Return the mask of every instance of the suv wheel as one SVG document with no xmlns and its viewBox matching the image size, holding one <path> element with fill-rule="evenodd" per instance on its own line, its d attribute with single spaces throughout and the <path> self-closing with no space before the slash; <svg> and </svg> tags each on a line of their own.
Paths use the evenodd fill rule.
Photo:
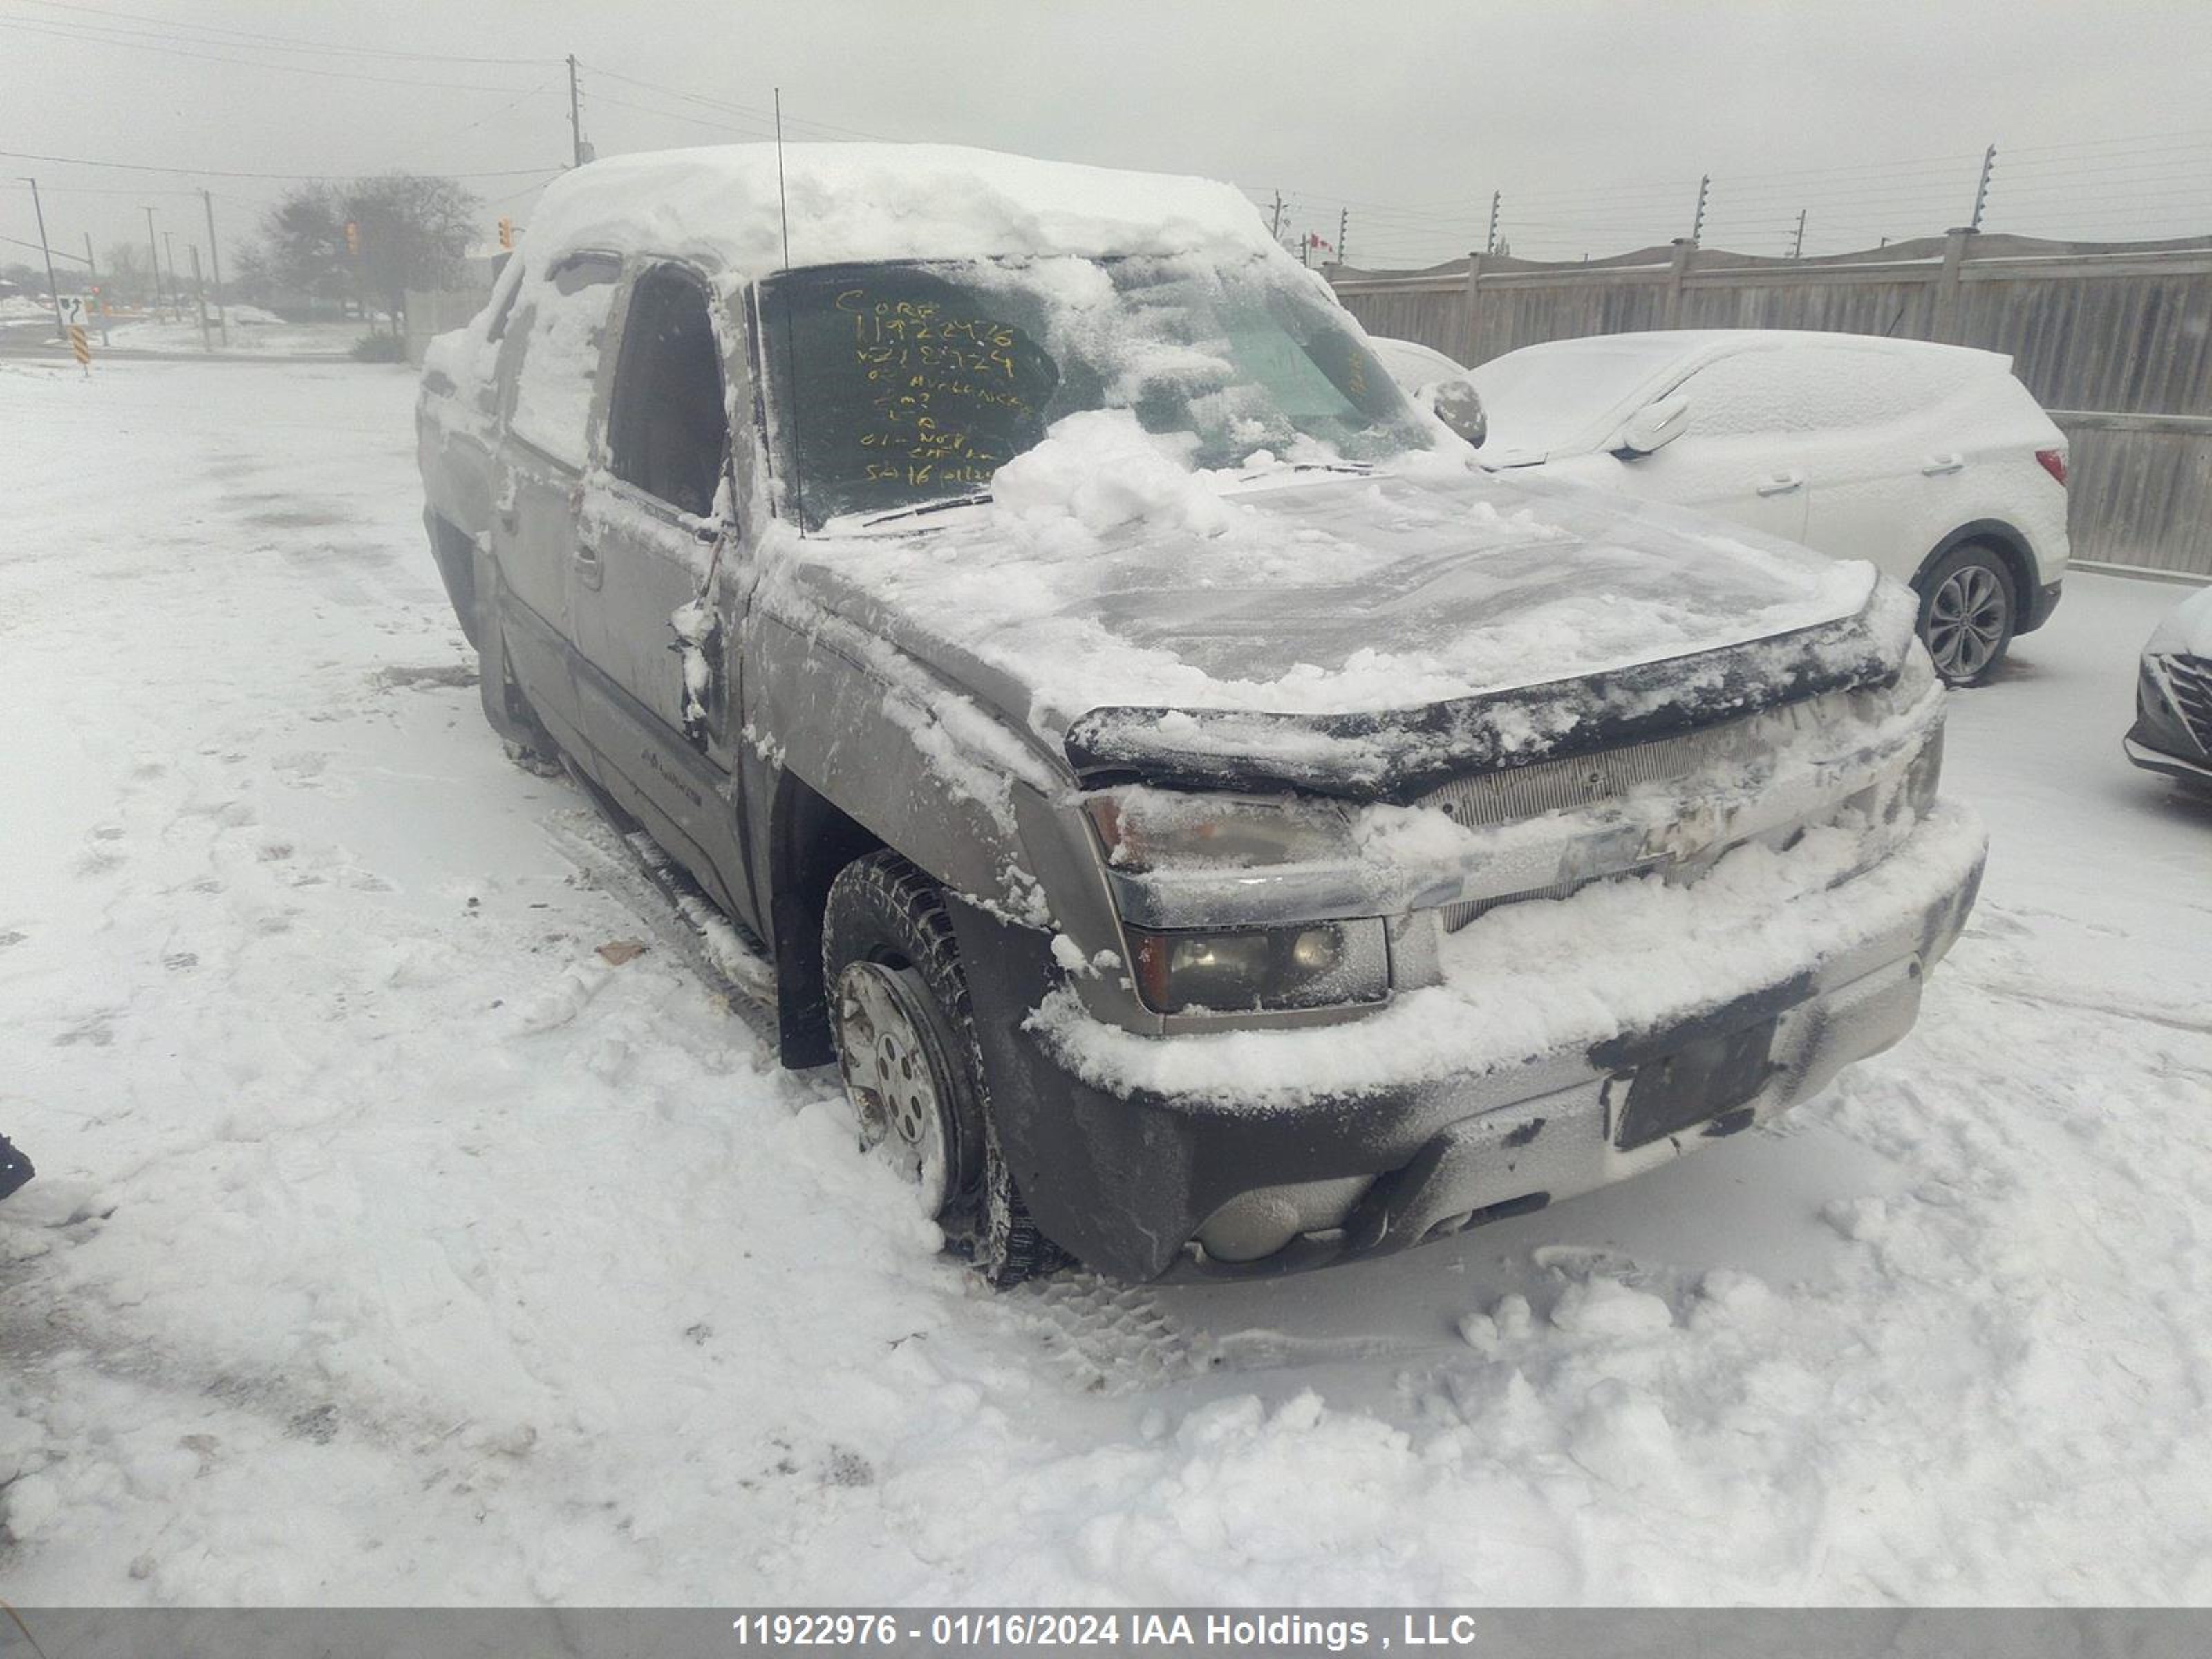
<svg viewBox="0 0 2212 1659">
<path fill-rule="evenodd" d="M 825 987 L 841 1073 L 859 1122 L 860 1148 L 885 1160 L 915 1188 L 919 1203 L 995 1286 L 1006 1287 L 1060 1265 L 1065 1258 L 1035 1227 L 996 1146 L 968 988 L 941 889 L 897 854 L 882 850 L 856 860 L 838 873 L 828 896 L 823 934 Z"/>
<path fill-rule="evenodd" d="M 2010 575 L 1999 555 L 1985 546 L 1968 544 L 1947 554 L 1922 578 L 1919 632 L 1939 674 L 1948 685 L 1965 686 L 1982 683 L 2003 659 L 2017 625 L 2017 607 Z"/>
</svg>

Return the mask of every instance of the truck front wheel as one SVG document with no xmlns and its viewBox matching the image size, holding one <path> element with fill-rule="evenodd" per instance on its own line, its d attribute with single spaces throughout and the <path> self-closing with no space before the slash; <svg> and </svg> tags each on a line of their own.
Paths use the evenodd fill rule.
<svg viewBox="0 0 2212 1659">
<path fill-rule="evenodd" d="M 989 1116 L 988 1086 L 966 981 L 942 890 L 898 854 L 880 850 L 854 860 L 836 875 L 828 895 L 823 933 L 824 979 L 841 1073 L 856 1116 L 861 1149 L 884 1159 L 914 1188 L 920 1205 L 993 1285 L 1005 1287 L 1052 1268 L 1063 1259 L 1030 1220 L 997 1149 Z"/>
</svg>

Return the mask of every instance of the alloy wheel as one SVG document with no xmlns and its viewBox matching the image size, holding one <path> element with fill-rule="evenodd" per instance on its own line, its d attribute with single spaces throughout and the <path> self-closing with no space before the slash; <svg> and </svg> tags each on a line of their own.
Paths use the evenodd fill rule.
<svg viewBox="0 0 2212 1659">
<path fill-rule="evenodd" d="M 1936 666 L 1948 681 L 1968 683 L 1986 670 L 2003 642 L 2008 622 L 2008 599 L 1999 576 L 1984 565 L 1965 564 L 1948 576 L 1937 589 L 1929 609 L 1927 643 Z"/>
</svg>

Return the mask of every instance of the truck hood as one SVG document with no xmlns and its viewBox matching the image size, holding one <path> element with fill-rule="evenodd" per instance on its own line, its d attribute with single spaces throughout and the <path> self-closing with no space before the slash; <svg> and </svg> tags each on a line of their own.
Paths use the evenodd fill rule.
<svg viewBox="0 0 2212 1659">
<path fill-rule="evenodd" d="M 1085 780 L 1129 775 L 1204 787 L 1291 787 L 1370 799 L 1405 796 L 1447 775 L 1534 761 L 1895 675 L 1911 634 L 1911 600 L 1873 570 L 1671 509 L 1536 478 L 1505 478 L 1422 456 L 1401 473 L 1350 474 L 1283 468 L 1236 477 L 1205 474 L 1124 520 L 1079 493 L 1066 513 L 981 503 L 855 533 L 773 538 L 760 589 L 764 605 L 854 622 L 1029 730 Z"/>
</svg>

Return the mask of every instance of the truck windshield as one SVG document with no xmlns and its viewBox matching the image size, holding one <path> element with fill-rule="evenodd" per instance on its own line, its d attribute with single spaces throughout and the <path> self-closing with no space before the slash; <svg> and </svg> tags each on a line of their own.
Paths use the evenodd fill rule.
<svg viewBox="0 0 2212 1659">
<path fill-rule="evenodd" d="M 1053 422 L 1077 410 L 1125 407 L 1152 433 L 1185 438 L 1194 465 L 1237 466 L 1263 448 L 1289 461 L 1365 462 L 1431 442 L 1427 428 L 1346 316 L 1298 275 L 1261 258 L 1237 267 L 1191 257 L 866 264 L 791 271 L 763 285 L 760 312 L 774 461 L 787 501 L 803 495 L 802 519 L 813 528 L 841 515 L 887 514 L 987 492 L 998 466 L 1039 442 Z"/>
</svg>

